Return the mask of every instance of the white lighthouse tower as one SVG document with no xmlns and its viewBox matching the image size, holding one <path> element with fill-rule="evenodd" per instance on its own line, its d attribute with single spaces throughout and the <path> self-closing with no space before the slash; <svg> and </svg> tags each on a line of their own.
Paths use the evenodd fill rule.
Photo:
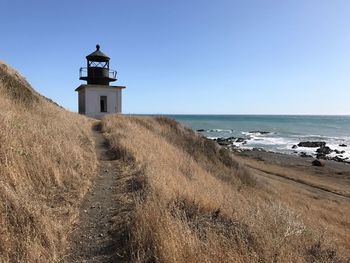
<svg viewBox="0 0 350 263">
<path fill-rule="evenodd" d="M 80 68 L 80 80 L 85 80 L 88 84 L 83 84 L 74 90 L 78 92 L 78 97 L 79 113 L 95 118 L 100 119 L 107 114 L 118 113 L 122 113 L 122 90 L 126 86 L 110 86 L 109 83 L 118 80 L 116 79 L 117 71 L 109 69 L 109 62 L 110 58 L 102 52 L 100 50 L 100 46 L 96 44 L 96 51 L 86 56 L 87 62 L 87 68 Z"/>
</svg>

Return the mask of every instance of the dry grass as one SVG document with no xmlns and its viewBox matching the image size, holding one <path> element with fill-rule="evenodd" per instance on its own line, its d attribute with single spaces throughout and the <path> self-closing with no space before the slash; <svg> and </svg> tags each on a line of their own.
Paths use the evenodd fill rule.
<svg viewBox="0 0 350 263">
<path fill-rule="evenodd" d="M 88 189 L 96 164 L 94 145 L 90 135 L 91 123 L 88 119 L 66 111 L 50 103 L 37 94 L 21 76 L 4 64 L 0 62 L 0 168 L 0 262 L 47 262 L 58 261 L 62 252 L 67 247 L 66 238 L 77 216 L 77 207 L 82 197 Z"/>
<path fill-rule="evenodd" d="M 350 207 L 349 188 L 350 190 L 349 166 L 345 164 L 333 163 L 329 162 L 325 168 L 314 167 L 307 161 L 301 159 L 298 161 L 292 161 L 288 158 L 284 159 L 277 159 L 267 153 L 261 153 L 264 158 L 264 162 L 252 158 L 240 157 L 240 161 L 252 168 L 252 171 L 259 175 L 260 180 L 264 183 L 264 188 L 269 194 L 269 198 L 276 198 L 299 213 L 311 226 L 320 228 L 317 231 L 324 241 L 331 241 L 338 251 L 342 250 L 350 258 Z M 344 197 L 339 196 L 332 193 L 338 193 Z M 323 229 L 328 231 L 321 231 Z"/>
<path fill-rule="evenodd" d="M 332 240 L 322 240 L 322 228 L 312 226 L 306 217 L 260 183 L 227 151 L 222 149 L 212 142 L 171 120 L 159 117 L 155 118 L 124 116 L 108 116 L 103 121 L 103 130 L 116 154 L 116 158 L 139 165 L 139 172 L 134 174 L 134 179 L 130 181 L 133 189 L 138 189 L 132 193 L 134 201 L 134 211 L 130 217 L 128 247 L 131 252 L 130 258 L 134 262 L 340 262 L 345 261 L 344 256 L 329 245 Z"/>
<path fill-rule="evenodd" d="M 348 202 L 342 202 L 311 194 L 288 183 L 258 178 L 249 171 L 227 151 L 174 121 L 160 117 L 155 118 L 116 116 L 107 116 L 101 124 L 115 156 L 117 168 L 120 174 L 116 197 L 118 212 L 112 220 L 115 224 L 115 235 L 120 245 L 116 252 L 124 261 L 143 262 L 347 262 L 349 255 L 349 209 Z M 91 133 L 91 120 L 68 112 L 50 103 L 34 91 L 24 79 L 4 64 L 0 64 L 0 262 L 60 262 L 60 257 L 67 246 L 66 238 L 77 219 L 77 209 L 83 196 L 88 189 L 97 163 Z"/>
</svg>

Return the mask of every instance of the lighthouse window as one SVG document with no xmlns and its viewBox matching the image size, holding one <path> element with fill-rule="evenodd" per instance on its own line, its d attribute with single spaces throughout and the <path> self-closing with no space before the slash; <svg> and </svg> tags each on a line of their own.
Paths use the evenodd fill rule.
<svg viewBox="0 0 350 263">
<path fill-rule="evenodd" d="M 108 68 L 108 64 L 109 66 L 108 62 L 103 62 L 89 61 L 89 67 L 93 67 L 104 68 Z"/>
<path fill-rule="evenodd" d="M 100 111 L 103 112 L 107 112 L 107 96 L 100 96 Z"/>
</svg>

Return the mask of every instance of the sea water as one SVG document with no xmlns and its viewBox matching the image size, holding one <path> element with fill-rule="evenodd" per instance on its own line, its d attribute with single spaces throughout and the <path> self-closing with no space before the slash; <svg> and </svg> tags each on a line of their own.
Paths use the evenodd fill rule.
<svg viewBox="0 0 350 263">
<path fill-rule="evenodd" d="M 195 130 L 200 130 L 203 135 L 211 139 L 218 138 L 226 138 L 231 137 L 248 139 L 245 144 L 239 143 L 234 143 L 239 147 L 251 149 L 254 148 L 262 148 L 269 151 L 291 154 L 298 154 L 302 152 L 314 155 L 317 148 L 298 147 L 292 150 L 293 145 L 297 145 L 300 141 L 324 141 L 332 150 L 346 151 L 341 156 L 350 158 L 350 116 L 310 116 L 272 115 L 167 115 L 172 118 Z M 345 147 L 338 146 L 342 144 L 348 145 Z"/>
</svg>

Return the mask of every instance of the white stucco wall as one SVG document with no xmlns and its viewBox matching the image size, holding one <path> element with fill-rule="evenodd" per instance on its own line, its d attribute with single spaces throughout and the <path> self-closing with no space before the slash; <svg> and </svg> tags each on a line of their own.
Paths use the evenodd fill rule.
<svg viewBox="0 0 350 263">
<path fill-rule="evenodd" d="M 122 113 L 122 95 L 121 97 L 122 88 L 120 88 L 113 86 L 88 85 L 84 85 L 84 88 L 78 91 L 80 95 L 84 90 L 85 96 L 85 115 L 99 119 L 103 117 L 104 115 L 114 113 Z M 107 112 L 100 112 L 100 96 L 107 96 Z M 79 95 L 79 99 L 81 98 Z"/>
</svg>

